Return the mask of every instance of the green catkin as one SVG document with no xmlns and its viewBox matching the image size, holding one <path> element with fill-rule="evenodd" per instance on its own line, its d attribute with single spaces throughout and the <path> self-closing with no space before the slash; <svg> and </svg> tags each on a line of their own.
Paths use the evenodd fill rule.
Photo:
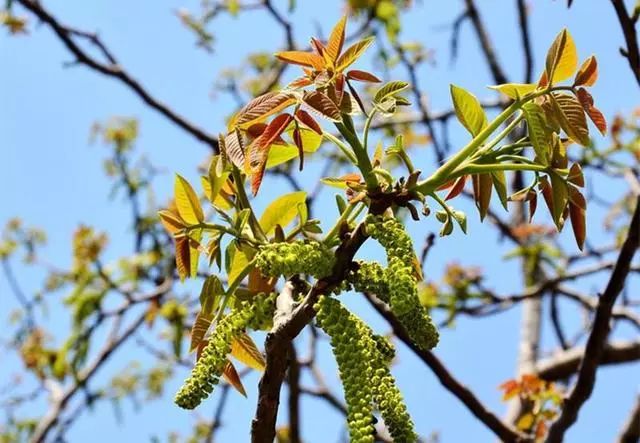
<svg viewBox="0 0 640 443">
<path fill-rule="evenodd" d="M 256 265 L 265 276 L 276 277 L 281 275 L 288 276 L 296 274 L 307 274 L 317 278 L 325 277 L 331 273 L 335 261 L 335 257 L 334 253 L 319 242 L 313 241 L 298 240 L 288 243 L 272 243 L 261 246 L 256 258 Z"/>
<path fill-rule="evenodd" d="M 389 369 L 389 365 L 394 357 L 395 351 L 392 345 L 385 337 L 374 335 L 372 337 L 376 344 L 377 352 L 372 353 L 371 363 L 372 367 L 373 375 L 370 383 L 373 389 L 373 398 L 394 441 L 410 443 L 418 441 L 418 437 L 414 430 L 414 425 L 405 405 L 401 393 L 397 387 Z"/>
<path fill-rule="evenodd" d="M 227 361 L 227 355 L 231 352 L 231 341 L 237 337 L 248 327 L 255 329 L 263 324 L 273 312 L 275 294 L 256 296 L 252 302 L 243 302 L 239 307 L 235 308 L 218 322 L 193 370 L 177 393 L 174 400 L 177 405 L 185 409 L 194 409 L 206 398 L 211 394 L 218 383 Z"/>
<path fill-rule="evenodd" d="M 335 299 L 322 295 L 315 306 L 319 326 L 329 335 L 343 385 L 347 407 L 347 419 L 351 443 L 374 443 L 373 408 L 373 392 L 370 384 L 373 371 L 371 364 L 371 352 L 376 346 L 366 325 L 354 315 L 349 312 Z"/>
<path fill-rule="evenodd" d="M 388 303 L 391 309 L 405 327 L 412 340 L 422 349 L 431 349 L 438 343 L 438 332 L 432 322 L 428 313 L 420 303 L 418 298 L 417 281 L 414 275 L 413 262 L 415 255 L 411 239 L 400 222 L 394 218 L 384 219 L 379 216 L 369 215 L 366 226 L 368 234 L 379 242 L 386 249 L 388 265 L 384 272 L 388 298 L 378 292 L 372 291 L 384 301 Z M 364 271 L 370 273 L 375 269 L 374 280 L 367 285 L 378 286 L 381 291 L 385 288 L 380 282 L 379 272 L 373 265 Z"/>
<path fill-rule="evenodd" d="M 378 298 L 386 303 L 389 303 L 388 294 L 389 292 L 384 268 L 380 264 L 376 262 L 356 261 L 357 269 L 351 272 L 347 275 L 347 279 L 352 283 L 354 290 L 359 292 L 375 294 Z"/>
</svg>

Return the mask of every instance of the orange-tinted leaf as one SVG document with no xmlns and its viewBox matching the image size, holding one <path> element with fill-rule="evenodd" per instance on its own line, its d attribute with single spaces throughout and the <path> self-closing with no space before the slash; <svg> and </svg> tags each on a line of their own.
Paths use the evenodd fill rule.
<svg viewBox="0 0 640 443">
<path fill-rule="evenodd" d="M 304 95 L 303 101 L 309 108 L 323 116 L 333 121 L 341 121 L 342 119 L 340 111 L 333 101 L 328 96 L 321 92 L 317 91 L 312 91 Z"/>
<path fill-rule="evenodd" d="M 344 189 L 350 186 L 359 184 L 362 180 L 362 178 L 359 174 L 355 173 L 350 173 L 339 177 L 332 177 L 322 178 L 321 182 L 330 186 L 336 187 Z"/>
<path fill-rule="evenodd" d="M 590 86 L 594 85 L 598 77 L 598 72 L 597 61 L 595 56 L 591 56 L 585 60 L 576 74 L 574 82 L 574 86 Z"/>
<path fill-rule="evenodd" d="M 297 89 L 303 87 L 309 86 L 313 83 L 311 79 L 305 76 L 304 77 L 300 77 L 292 81 L 287 85 L 287 89 Z"/>
<path fill-rule="evenodd" d="M 175 244 L 176 266 L 180 280 L 183 281 L 189 276 L 191 267 L 190 260 L 190 256 L 189 239 L 185 236 L 175 238 Z"/>
<path fill-rule="evenodd" d="M 559 231 L 561 230 L 565 220 L 563 216 L 568 202 L 568 187 L 564 179 L 557 174 L 552 172 L 550 176 L 552 186 L 553 206 L 552 217 Z"/>
<path fill-rule="evenodd" d="M 478 197 L 476 201 L 479 210 L 481 221 L 485 218 L 488 212 L 489 207 L 492 194 L 493 182 L 491 174 L 480 174 L 478 177 Z"/>
<path fill-rule="evenodd" d="M 311 45 L 315 52 L 319 55 L 324 58 L 325 54 L 325 46 L 317 39 L 313 37 L 311 37 L 310 42 L 311 40 Z"/>
<path fill-rule="evenodd" d="M 231 355 L 239 361 L 249 367 L 260 371 L 264 370 L 266 363 L 264 358 L 252 339 L 248 334 L 244 333 L 233 339 L 231 346 Z"/>
<path fill-rule="evenodd" d="M 194 323 L 191 330 L 191 337 L 190 352 L 196 350 L 204 338 L 212 322 L 213 317 L 210 315 L 204 315 L 200 311 L 196 316 Z"/>
<path fill-rule="evenodd" d="M 606 120 L 604 116 L 594 105 L 593 96 L 583 88 L 579 88 L 577 91 L 577 95 L 578 99 L 584 110 L 601 133 L 603 135 L 605 135 L 607 130 L 607 125 Z"/>
<path fill-rule="evenodd" d="M 263 276 L 258 268 L 254 266 L 251 270 L 249 274 L 248 284 L 248 288 L 251 293 L 257 294 L 262 292 L 267 293 L 273 291 L 276 281 L 276 280 L 272 278 L 268 278 Z"/>
<path fill-rule="evenodd" d="M 540 420 L 537 424 L 535 433 L 536 439 L 541 439 L 546 435 L 547 431 L 547 425 L 544 421 Z"/>
<path fill-rule="evenodd" d="M 539 186 L 550 214 L 553 214 L 553 196 L 551 186 L 548 181 L 547 177 L 542 177 L 540 180 Z"/>
<path fill-rule="evenodd" d="M 573 184 L 580 187 L 584 187 L 585 184 L 584 177 L 580 164 L 575 163 L 571 166 L 568 177 L 568 181 Z"/>
<path fill-rule="evenodd" d="M 354 44 L 347 48 L 344 53 L 340 56 L 336 62 L 336 70 L 339 72 L 344 70 L 358 59 L 374 41 L 374 37 L 369 37 Z"/>
<path fill-rule="evenodd" d="M 317 54 L 311 52 L 295 51 L 283 51 L 275 54 L 275 57 L 284 62 L 303 66 L 310 67 L 318 71 L 324 69 L 324 59 Z"/>
<path fill-rule="evenodd" d="M 172 235 L 174 235 L 178 232 L 186 227 L 184 222 L 177 213 L 171 210 L 162 210 L 158 212 L 161 222 L 166 230 Z"/>
<path fill-rule="evenodd" d="M 455 180 L 449 180 L 441 185 L 435 190 L 438 191 L 444 190 L 450 188 L 455 184 Z"/>
<path fill-rule="evenodd" d="M 346 22 L 347 18 L 345 14 L 337 23 L 332 30 L 326 46 L 326 52 L 328 57 L 332 63 L 335 63 L 342 50 L 345 38 L 345 34 Z"/>
<path fill-rule="evenodd" d="M 237 371 L 231 362 L 227 361 L 224 368 L 222 375 L 225 380 L 232 386 L 242 395 L 246 398 L 246 392 L 242 383 L 239 375 Z"/>
<path fill-rule="evenodd" d="M 573 204 L 586 211 L 587 205 L 586 200 L 583 195 L 578 189 L 573 186 L 568 186 L 569 201 Z"/>
<path fill-rule="evenodd" d="M 538 199 L 537 197 L 537 193 L 536 193 L 532 191 L 530 192 L 531 196 L 529 200 L 529 223 L 531 223 L 534 216 L 536 212 Z"/>
<path fill-rule="evenodd" d="M 445 198 L 445 201 L 452 199 L 459 195 L 464 189 L 465 183 L 466 185 L 467 175 L 460 177 L 455 181 L 455 183 Z"/>
<path fill-rule="evenodd" d="M 251 184 L 253 194 L 256 195 L 258 191 L 262 181 L 270 147 L 277 138 L 282 134 L 293 118 L 290 114 L 282 114 L 273 119 L 261 136 L 254 140 L 251 147 L 250 163 L 252 179 Z"/>
<path fill-rule="evenodd" d="M 254 99 L 247 104 L 238 114 L 236 125 L 246 128 L 270 116 L 281 111 L 296 102 L 295 98 L 291 93 L 283 91 L 277 92 L 269 92 Z"/>
<path fill-rule="evenodd" d="M 319 135 L 322 135 L 322 130 L 320 126 L 314 118 L 308 113 L 302 109 L 298 109 L 295 113 L 295 117 L 297 121 L 308 127 L 312 130 Z"/>
<path fill-rule="evenodd" d="M 519 383 L 515 380 L 511 379 L 501 384 L 499 387 L 500 390 L 504 391 L 502 399 L 503 401 L 507 401 L 516 396 L 520 393 L 520 387 Z"/>
<path fill-rule="evenodd" d="M 382 81 L 374 75 L 368 72 L 359 70 L 351 70 L 346 73 L 347 78 L 357 81 L 367 82 L 374 83 L 378 83 Z"/>
</svg>

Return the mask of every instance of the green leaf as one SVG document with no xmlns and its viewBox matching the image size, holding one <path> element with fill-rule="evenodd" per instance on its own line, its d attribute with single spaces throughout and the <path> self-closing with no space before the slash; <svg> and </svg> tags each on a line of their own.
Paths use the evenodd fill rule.
<svg viewBox="0 0 640 443">
<path fill-rule="evenodd" d="M 507 210 L 507 188 L 505 172 L 503 171 L 492 171 L 491 175 L 494 187 L 498 196 L 503 207 Z"/>
<path fill-rule="evenodd" d="M 475 136 L 487 126 L 487 118 L 481 104 L 475 96 L 462 88 L 459 87 L 452 84 L 450 87 L 452 99 L 457 118 L 468 131 L 474 136 Z"/>
<path fill-rule="evenodd" d="M 210 187 L 207 197 L 212 204 L 215 203 L 216 198 L 230 175 L 230 170 L 227 165 L 223 156 L 217 155 L 213 157 L 208 170 L 208 180 Z"/>
<path fill-rule="evenodd" d="M 174 188 L 174 194 L 176 206 L 180 217 L 187 223 L 191 225 L 199 224 L 204 221 L 204 215 L 197 195 L 187 180 L 176 173 Z"/>
<path fill-rule="evenodd" d="M 374 97 L 373 102 L 375 105 L 382 104 L 386 99 L 391 98 L 398 93 L 408 88 L 409 84 L 403 81 L 392 81 L 379 88 Z"/>
<path fill-rule="evenodd" d="M 508 83 L 500 85 L 493 86 L 489 86 L 490 89 L 496 90 L 511 98 L 515 100 L 527 94 L 533 92 L 537 88 L 537 84 L 530 84 Z"/>
<path fill-rule="evenodd" d="M 547 126 L 544 112 L 541 106 L 533 102 L 528 102 L 522 108 L 527 122 L 529 137 L 539 161 L 544 165 L 548 165 L 550 160 L 550 132 Z"/>
<path fill-rule="evenodd" d="M 243 251 L 235 249 L 237 250 L 233 256 L 232 262 L 230 268 L 228 272 L 228 281 L 231 282 L 235 281 L 245 268 L 246 268 L 250 261 L 246 254 Z"/>
<path fill-rule="evenodd" d="M 283 195 L 272 202 L 265 210 L 259 221 L 261 227 L 267 235 L 273 231 L 276 225 L 284 227 L 294 220 L 294 219 L 298 213 L 298 204 L 306 202 L 306 192 L 302 191 L 299 191 Z"/>
</svg>

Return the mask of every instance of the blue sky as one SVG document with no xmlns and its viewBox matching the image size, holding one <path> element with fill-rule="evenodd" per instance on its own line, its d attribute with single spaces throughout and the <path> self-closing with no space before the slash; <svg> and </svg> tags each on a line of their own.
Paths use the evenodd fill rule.
<svg viewBox="0 0 640 443">
<path fill-rule="evenodd" d="M 106 148 L 88 142 L 91 124 L 117 114 L 140 118 L 140 136 L 136 149 L 165 171 L 154 183 L 160 202 L 169 197 L 175 171 L 197 183 L 196 167 L 206 157 L 207 149 L 145 106 L 122 85 L 81 67 L 64 67 L 71 57 L 45 26 L 34 26 L 29 37 L 14 38 L 0 37 L 0 125 L 2 161 L 0 165 L 0 223 L 17 214 L 28 224 L 44 226 L 50 240 L 43 254 L 49 262 L 64 266 L 70 263 L 70 235 L 80 222 L 110 233 L 109 258 L 128 253 L 131 244 L 128 207 L 121 198 L 109 199 L 110 184 L 101 170 Z M 198 10 L 198 0 L 143 1 L 72 0 L 45 3 L 64 22 L 81 28 L 97 30 L 126 68 L 156 96 L 214 134 L 224 128 L 224 118 L 235 104 L 225 94 L 210 95 L 212 84 L 222 68 L 240 65 L 245 54 L 254 51 L 276 51 L 282 43 L 282 32 L 266 14 L 249 12 L 236 19 L 222 16 L 214 22 L 215 52 L 209 55 L 193 46 L 193 38 L 179 23 L 173 12 L 182 7 Z M 594 53 L 600 62 L 600 78 L 592 93 L 606 117 L 633 110 L 640 97 L 625 60 L 617 52 L 623 38 L 609 2 L 577 1 L 568 12 L 564 1 L 531 1 L 531 26 L 537 74 L 549 44 L 563 27 L 568 27 L 577 44 L 581 60 Z M 402 41 L 416 40 L 435 50 L 436 66 L 424 65 L 418 75 L 434 111 L 450 108 L 448 83 L 459 84 L 485 100 L 495 96 L 486 86 L 492 81 L 469 22 L 462 26 L 457 64 L 449 64 L 450 25 L 463 6 L 461 1 L 439 2 L 424 0 L 403 17 Z M 436 353 L 456 376 L 471 388 L 493 411 L 504 412 L 497 386 L 514 373 L 520 316 L 517 309 L 488 321 L 459 318 L 455 327 L 444 331 Z M 439 432 L 443 442 L 493 441 L 493 436 L 403 348 L 394 371 L 420 433 Z M 192 415 L 174 407 L 170 399 L 183 374 L 169 384 L 167 397 L 136 411 L 126 404 L 124 423 L 117 424 L 108 404 L 103 405 L 78 422 L 69 434 L 71 441 L 147 441 L 152 434 L 163 436 L 169 430 L 185 431 Z M 466 265 L 480 265 L 487 273 L 489 286 L 502 293 L 521 290 L 517 263 L 499 260 L 508 247 L 469 210 L 469 237 L 457 232 L 450 238 L 440 239 L 429 257 L 427 276 L 438 280 L 444 266 L 453 259 Z M 576 426 L 568 433 L 568 441 L 611 441 L 638 391 L 638 364 L 601 369 L 592 402 L 585 407 Z M 491 0 L 479 2 L 500 59 L 512 81 L 522 81 L 523 64 L 514 2 Z M 319 25 L 325 33 L 343 12 L 340 1 L 300 1 L 295 15 L 297 44 L 303 44 Z M 307 442 L 338 442 L 341 422 L 333 411 L 317 400 L 303 401 L 303 434 Z M 233 395 L 219 441 L 246 441 L 255 400 L 257 376 L 246 379 L 249 400 Z M 41 274 L 15 264 L 20 281 L 26 290 L 38 290 Z M 0 315 L 4 319 L 15 306 L 4 279 L 0 278 Z M 595 242 L 607 240 L 600 227 L 601 210 L 590 213 L 588 233 Z M 418 248 L 426 233 L 439 229 L 431 219 L 410 225 Z M 383 325 L 356 297 L 350 297 L 347 304 L 382 331 Z M 333 192 L 323 192 L 316 214 L 333 213 Z M 0 368 L 0 376 L 21 371 L 20 362 L 10 356 Z M 617 184 L 597 181 L 589 183 L 605 196 L 620 191 Z M 67 322 L 55 308 L 47 321 L 52 329 L 63 331 Z M 465 143 L 466 133 L 454 124 L 451 128 L 453 147 Z M 326 352 L 328 379 L 336 392 L 340 390 L 330 358 Z M 562 305 L 567 322 L 577 322 L 575 304 Z M 196 414 L 209 417 L 216 402 L 215 394 Z M 122 368 L 123 360 L 116 359 L 100 373 L 106 376 Z M 426 172 L 431 158 L 428 148 L 417 152 Z M 591 292 L 603 286 L 602 275 L 584 287 Z M 303 180 L 309 184 L 319 173 L 308 167 Z M 554 344 L 551 332 L 544 330 L 545 351 Z M 134 345 L 119 351 L 128 357 L 140 352 Z M 562 233 L 562 243 L 572 247 L 570 230 Z M 0 335 L 5 336 L 9 329 L 2 319 Z M 596 144 L 606 147 L 607 140 L 595 137 Z M 287 1 L 277 1 L 276 6 L 285 11 Z M 403 68 L 394 71 L 395 77 L 404 78 Z M 286 189 L 280 181 L 273 190 Z M 370 247 L 363 253 L 376 254 Z M 285 423 L 285 409 L 279 414 Z M 269 202 L 259 200 L 258 208 Z"/>
</svg>

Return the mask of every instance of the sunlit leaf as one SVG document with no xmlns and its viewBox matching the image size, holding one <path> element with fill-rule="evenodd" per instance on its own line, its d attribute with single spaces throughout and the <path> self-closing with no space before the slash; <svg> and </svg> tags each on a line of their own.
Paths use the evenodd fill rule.
<svg viewBox="0 0 640 443">
<path fill-rule="evenodd" d="M 174 235 L 186 227 L 185 222 L 181 220 L 180 216 L 171 210 L 159 210 L 158 213 L 162 224 L 167 231 L 172 235 Z"/>
<path fill-rule="evenodd" d="M 552 217 L 559 231 L 561 230 L 564 223 L 563 215 L 568 201 L 568 191 L 566 181 L 556 173 L 551 173 L 550 176 L 552 189 L 553 205 Z"/>
<path fill-rule="evenodd" d="M 190 353 L 197 349 L 210 327 L 213 319 L 213 315 L 208 314 L 204 314 L 200 311 L 196 316 L 194 323 L 191 330 L 191 334 Z"/>
<path fill-rule="evenodd" d="M 558 35 L 552 44 L 547 54 L 545 65 L 545 71 L 547 79 L 553 84 L 563 81 L 571 77 L 574 73 L 577 67 L 578 62 L 576 46 L 571 36 L 565 28 Z"/>
<path fill-rule="evenodd" d="M 487 119 L 483 108 L 478 100 L 474 95 L 463 89 L 452 84 L 450 87 L 451 95 L 456 115 L 461 124 L 475 137 L 487 124 Z"/>
<path fill-rule="evenodd" d="M 465 175 L 466 176 L 459 177 L 455 182 L 451 189 L 445 198 L 445 201 L 452 199 L 459 195 L 464 189 L 464 187 L 466 183 L 467 176 Z"/>
<path fill-rule="evenodd" d="M 265 233 L 270 234 L 277 225 L 285 227 L 294 220 L 298 212 L 297 205 L 306 202 L 306 192 L 302 191 L 298 191 L 280 196 L 268 205 L 260 219 L 259 223 Z"/>
<path fill-rule="evenodd" d="M 405 90 L 409 87 L 409 83 L 402 81 L 391 81 L 382 86 L 376 93 L 373 100 L 374 104 L 380 104 L 386 100 Z"/>
<path fill-rule="evenodd" d="M 174 188 L 174 192 L 176 207 L 181 219 L 190 225 L 198 224 L 204 221 L 204 214 L 197 195 L 187 180 L 176 173 Z"/>
<path fill-rule="evenodd" d="M 227 361 L 224 367 L 222 374 L 223 378 L 241 394 L 245 397 L 247 396 L 239 375 L 237 371 L 231 362 Z"/>
<path fill-rule="evenodd" d="M 225 136 L 219 138 L 221 151 L 235 166 L 243 171 L 246 160 L 245 155 L 244 145 L 241 133 L 238 129 L 233 130 Z"/>
<path fill-rule="evenodd" d="M 326 53 L 328 57 L 332 63 L 336 62 L 342 50 L 345 38 L 345 31 L 347 18 L 345 14 L 337 23 L 332 30 L 326 46 Z"/>
<path fill-rule="evenodd" d="M 569 204 L 569 214 L 573 232 L 577 245 L 580 250 L 583 250 L 585 238 L 586 238 L 586 209 L 585 211 L 586 202 L 583 196 L 578 191 L 571 187 L 570 188 L 571 200 Z M 577 203 L 579 200 L 582 205 Z"/>
<path fill-rule="evenodd" d="M 308 113 L 302 109 L 298 109 L 295 113 L 295 117 L 297 121 L 308 127 L 319 135 L 322 135 L 322 129 L 315 119 Z"/>
<path fill-rule="evenodd" d="M 183 281 L 187 278 L 190 272 L 191 267 L 190 262 L 190 258 L 189 241 L 186 236 L 183 236 L 175 238 L 175 248 L 176 264 L 176 268 L 178 272 L 180 280 Z"/>
<path fill-rule="evenodd" d="M 249 102 L 243 109 L 239 111 L 236 124 L 243 128 L 247 128 L 253 124 L 281 111 L 296 102 L 295 98 L 291 93 L 284 91 L 270 92 L 260 96 Z"/>
<path fill-rule="evenodd" d="M 373 42 L 375 38 L 373 36 L 362 40 L 352 45 L 344 51 L 344 53 L 340 56 L 336 62 L 336 70 L 339 72 L 344 70 L 358 59 L 366 50 Z"/>
<path fill-rule="evenodd" d="M 569 171 L 569 174 L 567 180 L 571 183 L 575 185 L 580 187 L 584 187 L 585 183 L 583 174 L 582 169 L 579 163 L 573 163 Z"/>
<path fill-rule="evenodd" d="M 264 370 L 266 363 L 264 358 L 252 339 L 248 334 L 244 333 L 234 339 L 231 344 L 231 355 L 239 361 L 251 368 L 260 371 Z"/>
<path fill-rule="evenodd" d="M 274 54 L 276 58 L 284 62 L 303 66 L 310 67 L 318 71 L 324 69 L 324 59 L 320 56 L 312 52 L 296 51 L 282 51 Z"/>
<path fill-rule="evenodd" d="M 506 177 L 504 171 L 496 171 L 492 172 L 491 171 L 492 181 L 495 189 L 501 203 L 505 210 L 507 209 L 507 190 Z"/>
<path fill-rule="evenodd" d="M 492 194 L 493 184 L 492 176 L 489 174 L 479 174 L 474 177 L 474 191 L 476 203 L 478 208 L 481 220 L 484 220 L 488 212 L 489 207 Z"/>
<path fill-rule="evenodd" d="M 591 56 L 585 60 L 579 69 L 575 77 L 574 86 L 593 86 L 597 80 L 598 76 L 598 70 L 597 61 L 595 56 Z"/>
<path fill-rule="evenodd" d="M 250 148 L 251 186 L 253 194 L 256 195 L 262 182 L 268 156 L 271 146 L 278 137 L 282 134 L 293 118 L 290 114 L 282 114 L 272 120 L 260 137 L 254 140 Z"/>
<path fill-rule="evenodd" d="M 537 84 L 527 84 L 509 83 L 493 86 L 489 86 L 489 88 L 496 90 L 515 100 L 521 98 L 527 94 L 532 92 L 537 88 Z"/>
<path fill-rule="evenodd" d="M 338 177 L 332 177 L 322 178 L 320 181 L 325 184 L 334 187 L 342 189 L 347 189 L 349 183 L 356 184 L 361 182 L 362 178 L 359 174 L 355 173 L 351 173 Z"/>
<path fill-rule="evenodd" d="M 230 246 L 234 248 L 235 252 L 232 257 L 230 266 L 228 272 L 228 281 L 233 282 L 239 277 L 249 264 L 250 260 L 247 256 L 243 251 L 232 246 Z M 229 261 L 227 258 L 227 262 Z"/>
</svg>

